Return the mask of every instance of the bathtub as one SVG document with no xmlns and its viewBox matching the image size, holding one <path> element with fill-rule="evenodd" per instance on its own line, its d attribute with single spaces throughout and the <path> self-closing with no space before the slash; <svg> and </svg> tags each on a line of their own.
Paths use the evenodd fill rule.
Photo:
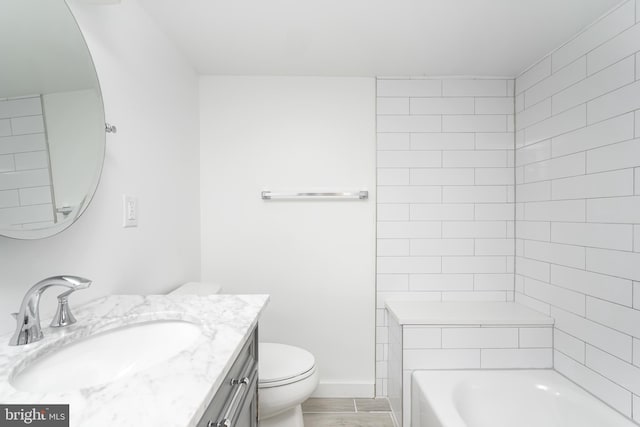
<svg viewBox="0 0 640 427">
<path fill-rule="evenodd" d="M 458 370 L 454 371 L 415 371 L 412 375 L 412 418 L 411 427 L 634 427 L 638 426 L 553 370 Z"/>
</svg>

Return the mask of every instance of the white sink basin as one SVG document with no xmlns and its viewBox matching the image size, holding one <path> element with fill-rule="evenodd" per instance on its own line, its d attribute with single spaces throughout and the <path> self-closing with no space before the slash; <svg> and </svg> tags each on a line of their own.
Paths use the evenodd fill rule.
<svg viewBox="0 0 640 427">
<path fill-rule="evenodd" d="M 28 364 L 24 369 L 13 376 L 11 383 L 16 390 L 34 392 L 59 392 L 80 389 L 116 381 L 131 374 L 147 369 L 176 355 L 190 346 L 201 335 L 200 328 L 195 324 L 184 321 L 173 320 L 141 323 L 106 331 L 74 342 L 52 353 L 39 358 Z"/>
</svg>

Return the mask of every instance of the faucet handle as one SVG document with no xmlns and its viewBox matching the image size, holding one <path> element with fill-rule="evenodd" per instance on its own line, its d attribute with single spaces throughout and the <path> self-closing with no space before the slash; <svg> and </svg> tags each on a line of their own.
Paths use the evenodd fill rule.
<svg viewBox="0 0 640 427">
<path fill-rule="evenodd" d="M 68 296 L 75 290 L 71 290 L 64 292 L 57 297 L 58 303 L 56 312 L 50 324 L 51 327 L 63 327 L 71 325 L 76 323 L 76 319 L 71 312 L 68 302 Z"/>
<path fill-rule="evenodd" d="M 75 319 L 69 310 L 67 297 L 73 291 L 80 289 L 85 289 L 91 285 L 91 281 L 80 277 L 72 276 L 54 276 L 42 280 L 31 287 L 24 296 L 21 304 L 19 313 L 16 319 L 16 329 L 13 335 L 9 341 L 9 346 L 16 346 L 28 344 L 38 341 L 43 338 L 40 322 L 39 307 L 40 297 L 45 290 L 53 286 L 62 286 L 70 290 L 63 293 L 58 296 L 58 308 L 53 320 L 51 326 L 56 327 L 67 326 L 75 323 Z"/>
</svg>

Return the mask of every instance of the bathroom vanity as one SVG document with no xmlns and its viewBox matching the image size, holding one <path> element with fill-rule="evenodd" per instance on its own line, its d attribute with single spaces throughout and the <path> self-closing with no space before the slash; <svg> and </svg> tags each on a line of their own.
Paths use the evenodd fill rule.
<svg viewBox="0 0 640 427">
<path fill-rule="evenodd" d="M 22 346 L 7 346 L 11 334 L 0 337 L 0 404 L 69 404 L 71 427 L 99 426 L 140 427 L 150 426 L 177 427 L 257 426 L 257 366 L 258 357 L 257 332 L 258 318 L 269 300 L 267 295 L 219 295 L 203 296 L 187 295 L 151 296 L 115 295 L 96 300 L 75 310 L 78 323 L 64 328 L 43 328 L 44 338 L 40 341 Z"/>
<path fill-rule="evenodd" d="M 256 328 L 242 349 L 205 412 L 197 427 L 257 427 L 258 423 L 258 332 Z"/>
</svg>

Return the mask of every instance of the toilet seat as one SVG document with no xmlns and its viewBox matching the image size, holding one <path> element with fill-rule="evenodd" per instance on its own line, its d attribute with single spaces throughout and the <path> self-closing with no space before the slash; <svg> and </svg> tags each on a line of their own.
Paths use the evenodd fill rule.
<svg viewBox="0 0 640 427">
<path fill-rule="evenodd" d="M 267 388 L 283 386 L 304 380 L 314 374 L 316 369 L 314 356 L 306 350 L 296 347 L 288 345 L 276 343 L 259 343 L 259 375 L 258 388 L 262 389 Z"/>
</svg>

